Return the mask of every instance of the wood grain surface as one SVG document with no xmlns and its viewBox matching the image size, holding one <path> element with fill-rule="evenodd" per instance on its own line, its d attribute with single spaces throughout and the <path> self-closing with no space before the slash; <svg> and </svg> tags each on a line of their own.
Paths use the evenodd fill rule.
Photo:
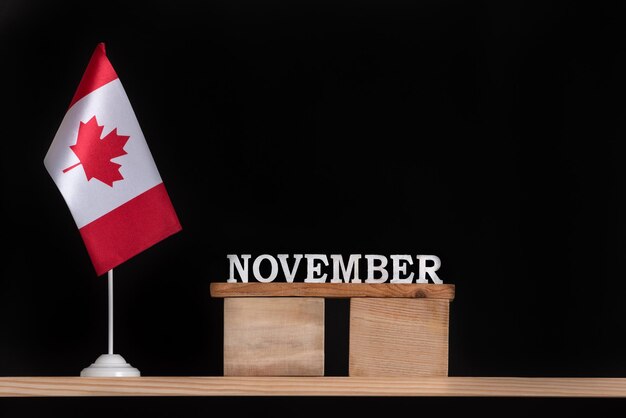
<svg viewBox="0 0 626 418">
<path fill-rule="evenodd" d="M 419 378 L 399 377 L 380 377 L 376 378 L 354 377 L 232 377 L 210 376 L 206 377 L 151 377 L 117 378 L 51 377 L 0 377 L 0 397 L 35 397 L 138 396 L 344 396 L 483 397 L 578 397 L 601 398 L 626 398 L 626 378 L 579 378 L 461 377 L 423 377 Z"/>
<path fill-rule="evenodd" d="M 379 284 L 359 283 L 235 283 L 215 282 L 210 284 L 210 292 L 212 297 L 220 298 L 237 297 L 312 297 L 335 298 L 369 297 L 384 298 L 427 298 L 453 300 L 455 293 L 455 284 L 399 284 L 385 283 Z"/>
<path fill-rule="evenodd" d="M 448 375 L 448 333 L 449 301 L 437 299 L 368 298 L 351 298 L 350 303 L 349 361 L 349 376 L 440 376 L 444 377 Z"/>
<path fill-rule="evenodd" d="M 225 298 L 224 303 L 224 376 L 323 376 L 324 369 L 324 299 L 316 298 L 271 298 L 262 297 L 258 298 Z"/>
</svg>

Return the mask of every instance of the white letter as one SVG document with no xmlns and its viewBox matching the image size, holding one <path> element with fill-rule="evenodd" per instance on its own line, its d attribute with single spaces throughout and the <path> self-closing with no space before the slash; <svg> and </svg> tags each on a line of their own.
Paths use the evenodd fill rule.
<svg viewBox="0 0 626 418">
<path fill-rule="evenodd" d="M 388 278 L 388 273 L 385 269 L 387 263 L 387 259 L 385 256 L 377 255 L 364 255 L 367 260 L 367 277 L 365 281 L 367 283 L 384 283 Z M 381 277 L 378 279 L 374 278 L 376 270 L 381 272 Z M 374 264 L 375 259 L 376 260 L 380 261 L 380 265 L 376 266 Z"/>
<path fill-rule="evenodd" d="M 332 254 L 331 258 L 333 261 L 333 278 L 331 279 L 331 283 L 341 283 L 340 272 L 343 272 L 344 281 L 349 284 L 350 278 L 351 273 L 353 273 L 352 283 L 359 283 L 363 282 L 358 278 L 359 272 L 359 260 L 362 256 L 359 254 L 354 254 L 350 255 L 347 268 L 344 263 L 341 255 L 337 254 Z"/>
<path fill-rule="evenodd" d="M 315 261 L 322 261 L 327 267 L 328 263 L 327 255 L 311 254 L 305 254 L 305 258 L 307 258 L 307 276 L 304 281 L 310 283 L 324 283 L 326 280 L 327 274 L 325 273 L 319 277 L 314 276 L 321 273 L 321 264 L 315 265 Z"/>
<path fill-rule="evenodd" d="M 278 271 L 278 265 L 276 259 L 270 255 L 264 254 L 256 258 L 253 264 L 253 274 L 255 278 L 260 282 L 267 283 L 272 282 L 276 278 Z M 271 270 L 270 275 L 266 278 L 262 277 L 259 268 L 262 261 L 266 259 L 270 261 L 271 266 Z"/>
<path fill-rule="evenodd" d="M 243 267 L 237 255 L 236 254 L 226 255 L 229 260 L 229 268 L 230 272 L 229 279 L 226 281 L 232 283 L 237 281 L 234 277 L 234 271 L 233 267 L 236 267 L 239 274 L 243 283 L 248 283 L 248 261 L 252 256 L 248 254 L 242 254 L 241 257 L 244 261 Z"/>
<path fill-rule="evenodd" d="M 426 274 L 428 272 L 434 284 L 443 284 L 442 280 L 440 279 L 435 272 L 440 268 L 441 264 L 439 257 L 432 255 L 417 255 L 416 257 L 419 261 L 419 278 L 415 283 L 427 283 Z M 426 266 L 426 261 L 430 260 L 434 262 L 434 265 L 429 267 Z"/>
<path fill-rule="evenodd" d="M 289 256 L 286 254 L 280 254 L 276 257 L 279 259 L 287 282 L 292 283 L 294 280 L 300 261 L 304 256 L 301 254 L 294 254 L 294 258 L 295 260 L 293 268 L 290 272 L 286 261 Z"/>
<path fill-rule="evenodd" d="M 411 283 L 415 274 L 412 271 L 408 276 L 404 278 L 400 278 L 400 273 L 406 274 L 407 265 L 403 263 L 401 266 L 401 261 L 405 261 L 412 265 L 413 263 L 411 256 L 407 255 L 391 255 L 393 262 L 393 277 L 390 283 Z"/>
</svg>

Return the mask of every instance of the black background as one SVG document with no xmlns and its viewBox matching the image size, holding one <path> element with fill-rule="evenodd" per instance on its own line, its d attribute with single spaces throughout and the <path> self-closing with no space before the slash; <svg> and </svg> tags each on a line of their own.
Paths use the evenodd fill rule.
<svg viewBox="0 0 626 418">
<path fill-rule="evenodd" d="M 224 282 L 228 273 L 227 254 L 436 254 L 442 259 L 440 278 L 456 285 L 456 298 L 451 305 L 449 375 L 454 376 L 545 376 L 626 377 L 625 225 L 626 43 L 624 6 L 617 3 L 438 1 L 285 2 L 260 1 L 47 2 L 4 0 L 0 2 L 1 167 L 2 249 L 0 288 L 0 376 L 75 376 L 107 349 L 106 275 L 97 278 L 68 209 L 42 162 L 96 44 L 102 41 L 128 95 L 184 229 L 115 269 L 116 350 L 146 376 L 222 375 L 222 302 L 209 296 L 209 282 Z M 0 399 L 0 416 L 138 415 L 169 416 L 216 414 L 219 408 L 261 416 L 368 412 L 382 416 L 398 408 L 437 415 L 459 409 L 525 415 L 542 409 L 571 413 L 625 405 L 621 400 L 372 398 L 75 398 Z M 347 302 L 339 300 L 327 303 L 326 375 L 347 375 Z"/>
</svg>

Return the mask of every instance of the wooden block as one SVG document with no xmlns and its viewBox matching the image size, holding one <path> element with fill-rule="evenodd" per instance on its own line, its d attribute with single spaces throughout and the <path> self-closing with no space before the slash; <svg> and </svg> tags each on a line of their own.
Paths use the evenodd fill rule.
<svg viewBox="0 0 626 418">
<path fill-rule="evenodd" d="M 449 301 L 440 299 L 360 298 L 352 298 L 350 305 L 349 375 L 369 377 L 386 376 L 448 376 L 448 335 Z"/>
<path fill-rule="evenodd" d="M 261 298 L 224 298 L 224 376 L 324 376 L 324 299 L 295 297 Z"/>
</svg>

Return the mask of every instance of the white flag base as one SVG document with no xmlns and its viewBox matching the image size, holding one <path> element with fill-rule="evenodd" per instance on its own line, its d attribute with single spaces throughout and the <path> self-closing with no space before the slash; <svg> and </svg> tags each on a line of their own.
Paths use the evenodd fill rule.
<svg viewBox="0 0 626 418">
<path fill-rule="evenodd" d="M 82 370 L 80 374 L 81 377 L 140 377 L 140 371 L 128 364 L 122 356 L 117 354 L 104 354 L 99 356 L 97 360 L 90 366 Z"/>
</svg>

